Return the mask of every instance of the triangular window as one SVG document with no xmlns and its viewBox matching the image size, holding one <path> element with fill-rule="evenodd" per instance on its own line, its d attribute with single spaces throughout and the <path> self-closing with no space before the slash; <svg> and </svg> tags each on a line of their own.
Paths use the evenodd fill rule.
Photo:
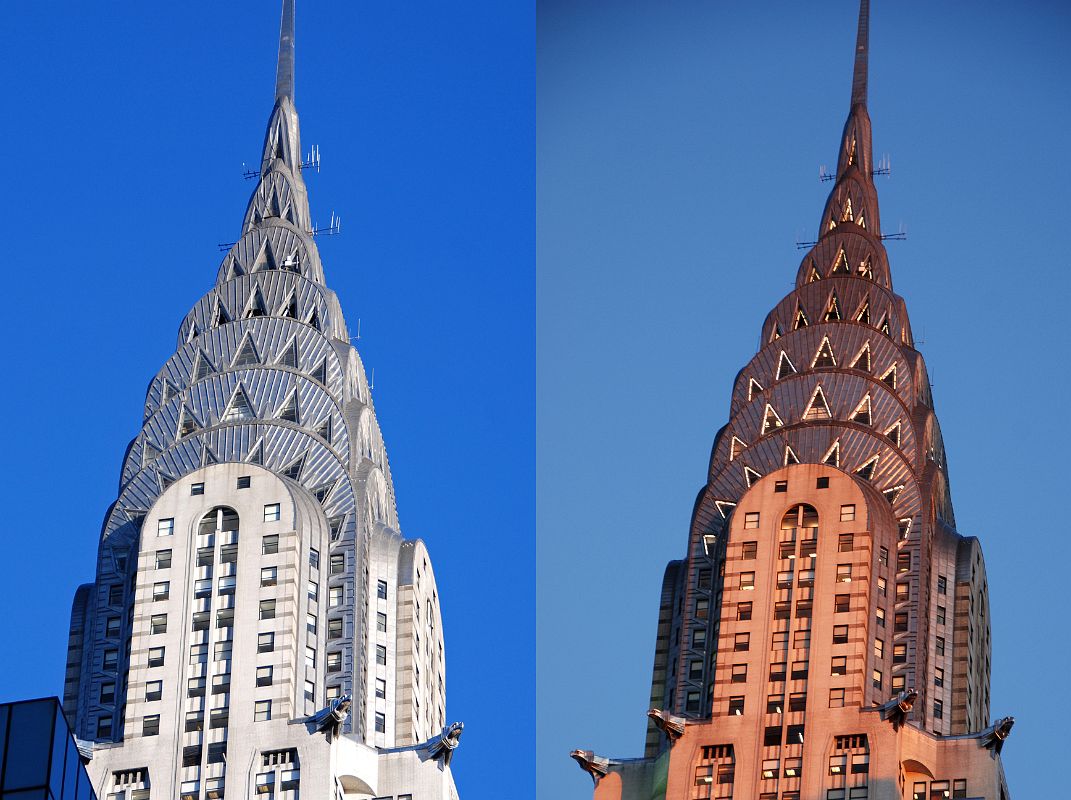
<svg viewBox="0 0 1071 800">
<path fill-rule="evenodd" d="M 276 418 L 294 423 L 299 425 L 299 413 L 298 398 L 296 389 L 289 397 L 280 410 L 276 415 Z"/>
<path fill-rule="evenodd" d="M 277 362 L 279 365 L 297 368 L 298 364 L 298 350 L 296 336 L 283 350 Z"/>
<path fill-rule="evenodd" d="M 796 369 L 785 352 L 781 350 L 776 376 L 776 380 L 780 380 L 789 375 L 796 373 Z"/>
<path fill-rule="evenodd" d="M 858 274 L 862 277 L 868 279 L 873 279 L 873 275 L 871 257 L 867 256 L 860 264 L 858 268 Z"/>
<path fill-rule="evenodd" d="M 318 313 L 314 308 L 307 323 L 317 330 L 320 330 L 320 324 L 319 320 Z"/>
<path fill-rule="evenodd" d="M 783 427 L 783 422 L 771 405 L 767 404 L 765 409 L 761 435 L 765 435 L 779 428 Z"/>
<path fill-rule="evenodd" d="M 750 488 L 757 480 L 761 479 L 762 475 L 748 466 L 744 466 L 744 475 L 746 483 Z"/>
<path fill-rule="evenodd" d="M 912 518 L 903 518 L 898 521 L 898 534 L 901 541 L 906 540 L 910 535 L 912 524 Z"/>
<path fill-rule="evenodd" d="M 160 471 L 157 476 L 161 491 L 166 491 L 174 483 L 176 479 Z"/>
<path fill-rule="evenodd" d="M 299 319 L 299 307 L 295 291 L 290 296 L 287 302 L 281 311 L 281 315 L 288 318 L 295 319 Z"/>
<path fill-rule="evenodd" d="M 194 433 L 200 428 L 200 424 L 189 409 L 184 405 L 181 410 L 178 426 L 178 439 L 184 438 Z"/>
<path fill-rule="evenodd" d="M 809 322 L 803 309 L 801 306 L 797 306 L 796 314 L 795 315 L 793 329 L 797 330 L 808 326 Z"/>
<path fill-rule="evenodd" d="M 813 259 L 812 259 L 810 263 L 810 271 L 808 276 L 807 283 L 811 283 L 820 280 L 821 277 Z"/>
<path fill-rule="evenodd" d="M 748 395 L 748 401 L 750 402 L 756 395 L 761 393 L 765 389 L 753 378 L 749 378 Z"/>
<path fill-rule="evenodd" d="M 217 300 L 215 316 L 215 325 L 220 326 L 231 322 L 230 316 L 226 308 L 221 300 Z"/>
<path fill-rule="evenodd" d="M 878 464 L 879 458 L 878 454 L 875 454 L 861 466 L 854 471 L 856 475 L 865 480 L 870 481 L 873 477 L 874 472 Z"/>
<path fill-rule="evenodd" d="M 895 504 L 900 494 L 905 487 L 901 484 L 882 491 L 882 493 L 891 506 Z"/>
<path fill-rule="evenodd" d="M 866 225 L 864 212 L 861 209 L 856 220 L 857 224 L 864 229 L 866 229 Z"/>
<path fill-rule="evenodd" d="M 854 218 L 852 209 L 851 198 L 847 198 L 842 212 L 841 219 L 842 222 L 849 221 L 853 221 Z"/>
<path fill-rule="evenodd" d="M 717 508 L 723 519 L 728 518 L 729 515 L 736 506 L 736 503 L 729 501 L 715 500 L 715 505 Z"/>
<path fill-rule="evenodd" d="M 197 382 L 214 372 L 214 367 L 208 359 L 204 352 L 199 350 L 195 362 L 193 372 L 193 381 Z"/>
<path fill-rule="evenodd" d="M 867 394 L 852 413 L 849 418 L 851 421 L 868 426 L 872 424 L 872 419 L 871 396 Z"/>
<path fill-rule="evenodd" d="M 890 328 L 888 318 L 888 313 L 883 314 L 877 326 L 878 330 L 884 334 L 889 336 Z"/>
<path fill-rule="evenodd" d="M 282 475 L 295 481 L 299 480 L 305 464 L 305 456 L 302 455 L 282 471 Z"/>
<path fill-rule="evenodd" d="M 345 516 L 340 516 L 338 517 L 334 517 L 329 520 L 330 536 L 332 542 L 340 540 L 342 534 L 345 520 Z"/>
<path fill-rule="evenodd" d="M 734 435 L 731 440 L 729 458 L 730 462 L 734 460 L 743 450 L 747 448 L 747 444 Z"/>
<path fill-rule="evenodd" d="M 325 358 L 313 371 L 311 374 L 312 379 L 325 386 L 327 382 L 327 359 Z"/>
<path fill-rule="evenodd" d="M 884 432 L 884 435 L 890 439 L 898 448 L 901 444 L 902 426 L 900 421 L 897 421 L 896 423 Z"/>
<path fill-rule="evenodd" d="M 246 393 L 240 384 L 235 390 L 226 410 L 221 418 L 221 422 L 232 422 L 247 419 L 255 418 L 256 415 Z"/>
<path fill-rule="evenodd" d="M 267 316 L 267 312 L 262 295 L 258 286 L 251 297 L 248 305 L 244 314 L 244 318 L 249 318 Z"/>
<path fill-rule="evenodd" d="M 866 342 L 854 359 L 850 366 L 851 369 L 863 371 L 869 373 L 871 370 L 871 354 L 869 342 Z"/>
<path fill-rule="evenodd" d="M 816 386 L 815 390 L 803 415 L 803 420 L 813 420 L 828 419 L 832 417 L 824 394 L 820 386 Z"/>
<path fill-rule="evenodd" d="M 831 271 L 831 275 L 842 274 L 850 274 L 850 270 L 848 266 L 848 261 L 845 253 L 843 249 L 840 249 L 836 257 L 833 267 Z"/>
<path fill-rule="evenodd" d="M 259 364 L 260 360 L 255 347 L 251 336 L 247 336 L 244 342 L 232 364 L 232 367 L 239 367 Z"/>
<path fill-rule="evenodd" d="M 254 262 L 252 269 L 253 272 L 276 270 L 277 266 L 270 240 L 266 238 Z"/>
<path fill-rule="evenodd" d="M 313 495 L 322 506 L 326 501 L 330 495 L 336 484 L 333 482 L 331 483 L 320 487 L 313 491 Z"/>
<path fill-rule="evenodd" d="M 189 331 L 186 338 L 186 343 L 192 342 L 199 334 L 199 330 L 196 322 L 193 322 L 190 327 Z"/>
<path fill-rule="evenodd" d="M 897 366 L 895 361 L 881 377 L 881 381 L 883 382 L 891 388 L 895 390 L 897 387 Z"/>
<path fill-rule="evenodd" d="M 264 465 L 264 449 L 263 440 L 261 439 L 254 445 L 246 459 L 247 463 Z"/>
<path fill-rule="evenodd" d="M 177 388 L 168 381 L 165 380 L 162 388 L 161 405 L 167 404 L 178 392 Z"/>
<path fill-rule="evenodd" d="M 821 459 L 821 463 L 831 466 L 839 467 L 840 449 L 840 443 L 838 438 L 830 447 Z"/>
<path fill-rule="evenodd" d="M 870 324 L 870 309 L 869 298 L 866 298 L 854 316 L 854 321 L 866 324 Z"/>
<path fill-rule="evenodd" d="M 230 280 L 241 276 L 245 274 L 244 270 L 236 257 L 232 257 L 228 270 L 227 279 Z"/>
<path fill-rule="evenodd" d="M 330 414 L 315 428 L 314 432 L 330 444 L 332 439 L 332 419 Z"/>
<path fill-rule="evenodd" d="M 835 218 L 835 214 L 831 213 L 831 216 L 828 223 L 827 230 L 833 230 L 838 225 Z"/>
<path fill-rule="evenodd" d="M 852 138 L 848 154 L 847 165 L 850 166 L 854 163 L 854 159 L 856 151 L 856 139 Z"/>
<path fill-rule="evenodd" d="M 786 445 L 785 448 L 783 460 L 783 465 L 787 466 L 791 464 L 799 464 L 800 460 L 790 445 Z"/>
<path fill-rule="evenodd" d="M 824 322 L 837 321 L 842 319 L 839 302 L 835 292 L 831 296 L 831 298 L 827 310 L 824 317 Z"/>
<path fill-rule="evenodd" d="M 141 466 L 144 468 L 154 462 L 159 456 L 161 452 L 160 449 L 147 442 L 143 443 Z"/>
<path fill-rule="evenodd" d="M 812 368 L 829 368 L 836 367 L 836 360 L 828 337 L 824 337 L 814 358 L 812 364 Z"/>
<path fill-rule="evenodd" d="M 202 450 L 200 464 L 202 467 L 219 463 L 218 459 L 214 453 L 205 445 L 203 445 Z"/>
<path fill-rule="evenodd" d="M 775 323 L 775 325 L 769 337 L 768 342 L 772 342 L 778 339 L 783 335 L 783 331 L 779 323 Z"/>
</svg>

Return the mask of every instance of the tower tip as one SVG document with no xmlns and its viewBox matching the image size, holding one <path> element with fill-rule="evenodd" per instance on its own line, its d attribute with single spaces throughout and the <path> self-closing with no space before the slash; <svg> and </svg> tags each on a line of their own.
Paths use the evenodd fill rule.
<svg viewBox="0 0 1071 800">
<path fill-rule="evenodd" d="M 295 0 L 283 0 L 279 40 L 276 87 L 276 102 L 286 96 L 293 101 L 294 83 L 294 32 Z"/>
<path fill-rule="evenodd" d="M 870 4 L 869 0 L 860 0 L 860 5 L 852 89 L 851 106 L 866 105 L 867 101 L 868 66 L 869 36 L 869 18 Z"/>
</svg>

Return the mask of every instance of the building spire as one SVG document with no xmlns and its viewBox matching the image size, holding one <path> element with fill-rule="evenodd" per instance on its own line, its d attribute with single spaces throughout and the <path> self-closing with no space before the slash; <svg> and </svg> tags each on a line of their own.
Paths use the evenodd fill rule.
<svg viewBox="0 0 1071 800">
<path fill-rule="evenodd" d="M 279 40 L 276 87 L 276 102 L 285 97 L 289 97 L 293 102 L 294 88 L 294 32 L 295 0 L 283 0 Z"/>
<path fill-rule="evenodd" d="M 869 36 L 869 0 L 860 0 L 860 6 L 852 90 L 851 106 L 866 105 L 867 101 L 868 66 Z"/>
</svg>

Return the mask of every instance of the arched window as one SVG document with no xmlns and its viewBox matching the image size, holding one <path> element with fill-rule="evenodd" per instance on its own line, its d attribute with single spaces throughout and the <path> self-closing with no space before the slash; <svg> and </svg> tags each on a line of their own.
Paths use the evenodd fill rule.
<svg viewBox="0 0 1071 800">
<path fill-rule="evenodd" d="M 808 529 L 818 529 L 818 511 L 810 504 L 798 504 L 788 510 L 781 520 L 781 529 L 785 530 L 801 528 Z M 817 537 L 817 532 L 813 531 L 803 538 L 813 538 Z"/>
<path fill-rule="evenodd" d="M 222 505 L 211 510 L 203 516 L 200 522 L 198 531 L 199 535 L 213 534 L 218 532 L 233 531 L 238 531 L 239 525 L 239 516 L 234 509 Z"/>
</svg>

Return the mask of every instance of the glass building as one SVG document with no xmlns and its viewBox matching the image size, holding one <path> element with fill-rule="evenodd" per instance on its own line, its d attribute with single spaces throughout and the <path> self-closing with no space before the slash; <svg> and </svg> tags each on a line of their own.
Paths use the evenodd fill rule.
<svg viewBox="0 0 1071 800">
<path fill-rule="evenodd" d="M 0 800 L 97 800 L 75 741 L 56 698 L 41 699 L 0 704 Z"/>
</svg>

